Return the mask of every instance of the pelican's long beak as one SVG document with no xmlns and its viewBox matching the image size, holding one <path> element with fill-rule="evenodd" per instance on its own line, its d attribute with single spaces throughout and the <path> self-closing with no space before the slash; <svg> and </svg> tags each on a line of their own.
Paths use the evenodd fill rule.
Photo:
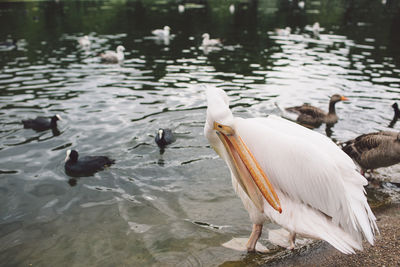
<svg viewBox="0 0 400 267">
<path fill-rule="evenodd" d="M 264 197 L 272 207 L 280 213 L 282 212 L 279 199 L 274 189 L 269 180 L 257 161 L 243 141 L 240 136 L 236 134 L 234 130 L 230 127 L 214 122 L 214 129 L 227 151 L 238 178 L 238 182 L 249 197 L 258 209 L 263 213 L 263 203 L 262 198 Z"/>
<path fill-rule="evenodd" d="M 349 100 L 347 97 L 343 96 L 341 96 L 341 101 Z"/>
</svg>

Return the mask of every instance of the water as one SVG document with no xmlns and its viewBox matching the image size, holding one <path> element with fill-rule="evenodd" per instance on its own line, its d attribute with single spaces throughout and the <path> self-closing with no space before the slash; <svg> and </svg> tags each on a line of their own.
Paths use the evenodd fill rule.
<svg viewBox="0 0 400 267">
<path fill-rule="evenodd" d="M 0 193 L 0 261 L 8 266 L 45 265 L 78 266 L 164 266 L 257 265 L 283 252 L 279 249 L 266 256 L 250 255 L 225 248 L 220 245 L 235 237 L 248 237 L 251 227 L 247 214 L 232 189 L 228 169 L 209 146 L 203 134 L 206 106 L 204 93 L 198 84 L 213 84 L 228 91 L 234 115 L 245 117 L 281 114 L 276 105 L 285 107 L 308 102 L 327 110 L 329 95 L 340 92 L 351 100 L 337 104 L 337 112 L 341 120 L 332 128 L 331 139 L 344 141 L 366 132 L 386 130 L 393 115 L 391 105 L 400 99 L 400 42 L 397 32 L 400 10 L 398 1 L 390 1 L 386 4 L 355 1 L 345 4 L 328 1 L 307 2 L 303 10 L 286 1 L 235 2 L 235 14 L 230 14 L 227 1 L 210 1 L 200 5 L 187 5 L 184 13 L 179 13 L 176 2 L 160 1 L 32 1 L 0 4 L 0 31 L 1 42 L 16 40 L 16 48 L 5 45 L 0 46 Z M 66 149 L 76 149 L 83 155 L 106 155 L 117 160 L 115 165 L 90 177 L 74 179 L 63 173 Z M 58 123 L 61 134 L 54 136 L 50 130 L 38 133 L 22 127 L 21 119 L 58 114 L 64 119 Z M 162 153 L 153 141 L 158 127 L 171 127 L 178 139 Z M 126 47 L 124 64 L 101 64 L 98 53 L 114 49 L 121 44 Z M 205 32 L 224 41 L 223 49 L 207 52 L 200 49 L 201 35 Z M 169 25 L 175 37 L 167 44 L 150 39 L 151 30 Z M 398 180 L 399 166 L 378 170 L 379 178 Z M 317 21 L 325 28 L 318 39 L 312 38 L 304 29 Z M 77 38 L 89 34 L 92 44 L 89 51 L 77 46 Z M 273 29 L 287 27 L 294 29 L 289 36 L 277 36 Z M 385 189 L 384 194 L 395 198 L 398 194 L 397 188 L 389 185 Z M 324 125 L 315 131 L 326 134 Z"/>
</svg>

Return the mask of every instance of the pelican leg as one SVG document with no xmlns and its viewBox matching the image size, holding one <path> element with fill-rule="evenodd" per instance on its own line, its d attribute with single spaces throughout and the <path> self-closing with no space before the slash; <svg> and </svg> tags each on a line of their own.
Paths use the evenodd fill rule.
<svg viewBox="0 0 400 267">
<path fill-rule="evenodd" d="M 262 229 L 263 225 L 261 224 L 253 224 L 252 232 L 246 245 L 248 253 L 249 252 L 255 252 L 255 250 L 256 244 L 258 240 L 262 233 Z"/>
<path fill-rule="evenodd" d="M 290 232 L 289 236 L 289 240 L 290 246 L 289 245 L 288 249 L 293 250 L 295 248 L 295 244 L 296 234 L 295 232 Z"/>
</svg>

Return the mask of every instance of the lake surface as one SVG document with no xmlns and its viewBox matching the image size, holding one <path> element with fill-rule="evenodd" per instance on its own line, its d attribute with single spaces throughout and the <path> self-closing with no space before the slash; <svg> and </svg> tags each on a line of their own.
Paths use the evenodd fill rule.
<svg viewBox="0 0 400 267">
<path fill-rule="evenodd" d="M 286 107 L 307 102 L 327 110 L 330 96 L 336 93 L 344 94 L 350 100 L 336 104 L 340 121 L 328 132 L 333 140 L 341 142 L 371 131 L 400 129 L 400 124 L 387 128 L 393 116 L 392 104 L 400 99 L 400 2 L 388 0 L 386 4 L 376 1 L 306 1 L 305 8 L 299 8 L 296 1 L 203 1 L 199 4 L 186 4 L 184 12 L 179 12 L 176 1 L 60 1 L 0 2 L 0 145 L 0 262 L 6 266 L 162 266 L 225 266 L 258 265 L 286 251 L 263 242 L 274 250 L 268 255 L 251 255 L 226 248 L 221 245 L 235 237 L 249 237 L 251 224 L 246 211 L 233 191 L 229 172 L 225 164 L 210 147 L 203 133 L 206 107 L 205 94 L 199 84 L 211 84 L 227 90 L 234 115 L 243 117 L 281 115 L 279 107 Z M 74 179 L 64 173 L 64 160 L 67 149 L 76 149 L 83 155 L 106 155 L 117 160 L 116 164 L 93 176 Z M 38 116 L 51 116 L 58 113 L 64 120 L 58 122 L 59 136 L 50 131 L 38 132 L 23 128 L 21 120 Z M 154 141 L 156 131 L 162 127 L 169 127 L 176 133 L 177 141 L 161 152 Z M 107 50 L 114 50 L 119 44 L 125 47 L 125 61 L 121 64 L 102 64 L 98 55 Z M 223 48 L 208 51 L 200 48 L 201 36 L 205 32 L 223 40 Z M 151 31 L 169 24 L 174 37 L 166 42 L 151 37 Z M 399 165 L 379 170 L 376 176 L 391 181 L 400 179 Z M 398 188 L 386 182 L 382 191 L 386 199 L 398 200 Z M 92 42 L 89 50 L 79 47 L 77 39 L 87 34 Z M 323 29 L 318 38 L 314 38 L 309 28 L 318 21 Z M 278 35 L 274 29 L 291 27 L 291 34 Z M 325 135 L 326 129 L 322 126 L 315 130 Z M 235 5 L 235 12 L 229 12 L 230 3 Z"/>
</svg>

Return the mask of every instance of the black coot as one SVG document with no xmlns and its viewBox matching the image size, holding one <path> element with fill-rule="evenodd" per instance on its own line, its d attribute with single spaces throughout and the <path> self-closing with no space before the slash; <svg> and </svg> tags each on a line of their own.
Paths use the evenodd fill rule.
<svg viewBox="0 0 400 267">
<path fill-rule="evenodd" d="M 78 159 L 78 152 L 75 150 L 67 150 L 67 156 L 65 160 L 65 170 L 68 175 L 73 176 L 91 176 L 96 172 L 102 170 L 106 167 L 111 165 L 116 161 L 105 156 L 85 156 Z"/>
<path fill-rule="evenodd" d="M 171 130 L 169 129 L 164 129 L 160 128 L 157 133 L 155 137 L 155 141 L 160 148 L 164 148 L 167 145 L 172 143 L 176 140 Z"/>
<path fill-rule="evenodd" d="M 56 129 L 57 127 L 57 121 L 62 119 L 61 118 L 59 115 L 54 115 L 54 116 L 50 118 L 46 117 L 38 117 L 34 119 L 22 120 L 22 122 L 24 126 L 24 128 L 28 128 L 32 129 L 36 131 L 44 131 L 50 129 Z"/>
</svg>

